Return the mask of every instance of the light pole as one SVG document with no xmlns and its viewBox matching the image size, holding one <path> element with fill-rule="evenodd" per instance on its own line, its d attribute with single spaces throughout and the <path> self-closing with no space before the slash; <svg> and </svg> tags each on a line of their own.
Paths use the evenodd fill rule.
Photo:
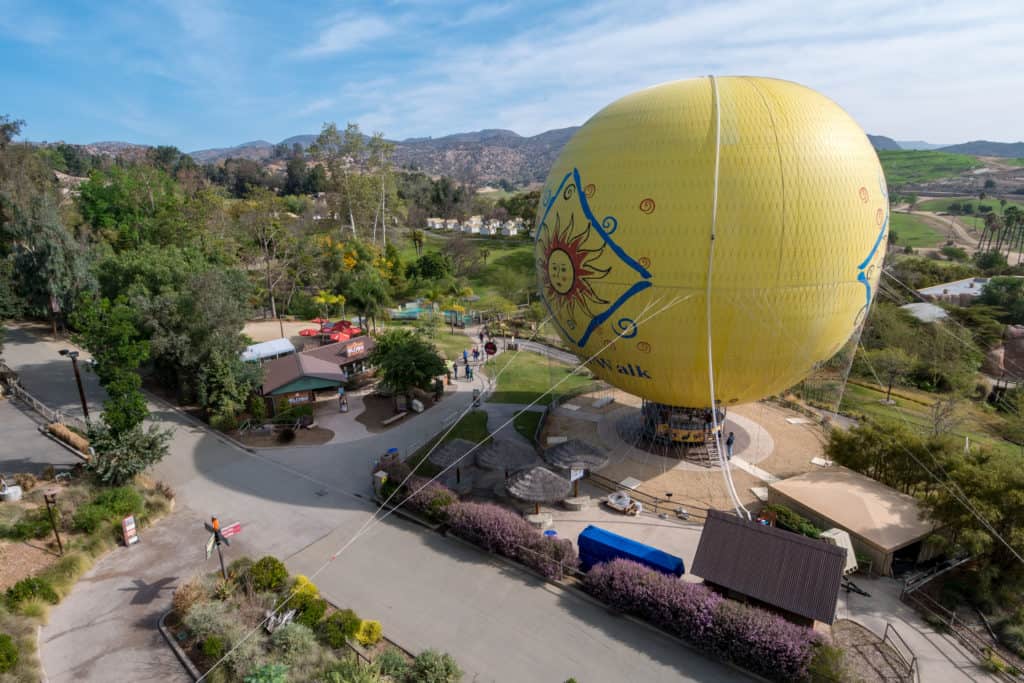
<svg viewBox="0 0 1024 683">
<path fill-rule="evenodd" d="M 77 364 L 77 359 L 79 355 L 79 351 L 64 349 L 59 350 L 59 355 L 69 357 L 71 360 L 79 394 L 85 420 L 89 422 L 89 413 L 80 374 Z"/>
</svg>

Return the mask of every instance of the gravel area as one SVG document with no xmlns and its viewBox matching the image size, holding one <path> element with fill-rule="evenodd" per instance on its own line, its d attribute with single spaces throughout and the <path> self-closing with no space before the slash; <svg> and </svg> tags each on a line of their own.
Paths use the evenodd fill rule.
<svg viewBox="0 0 1024 683">
<path fill-rule="evenodd" d="M 846 666 L 853 680 L 865 683 L 876 683 L 899 682 L 907 680 L 909 673 L 908 667 L 895 650 L 867 628 L 851 620 L 837 620 L 832 627 L 833 642 L 846 651 Z"/>
</svg>

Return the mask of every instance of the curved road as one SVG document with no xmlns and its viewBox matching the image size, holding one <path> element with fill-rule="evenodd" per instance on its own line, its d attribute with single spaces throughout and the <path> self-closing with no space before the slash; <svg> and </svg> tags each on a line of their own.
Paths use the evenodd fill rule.
<svg viewBox="0 0 1024 683">
<path fill-rule="evenodd" d="M 50 681 L 167 681 L 188 680 L 153 627 L 158 616 L 169 608 L 172 587 L 194 573 L 216 569 L 216 559 L 204 561 L 202 520 L 213 513 L 226 522 L 241 521 L 244 533 L 233 538 L 227 556 L 274 554 L 285 559 L 291 571 L 317 575 L 314 580 L 331 601 L 383 622 L 386 635 L 414 652 L 429 647 L 451 652 L 467 672 L 466 681 L 562 681 L 572 676 L 583 681 L 740 681 L 747 677 L 574 594 L 535 579 L 477 551 L 393 517 L 373 526 L 334 561 L 327 561 L 370 520 L 376 508 L 367 502 L 370 466 L 387 448 L 412 446 L 437 432 L 444 417 L 469 405 L 471 384 L 464 383 L 439 406 L 384 433 L 341 444 L 249 453 L 161 403 L 151 404 L 155 423 L 176 428 L 169 457 L 155 468 L 155 475 L 171 484 L 177 492 L 177 509 L 168 519 L 141 533 L 142 543 L 107 554 L 77 585 L 65 601 L 53 609 L 41 639 L 41 657 Z M 3 357 L 21 376 L 23 386 L 49 405 L 73 408 L 77 397 L 69 367 L 56 351 L 68 345 L 38 337 L 26 327 L 9 330 Z M 96 407 L 103 396 L 92 375 L 85 375 L 88 397 Z"/>
</svg>

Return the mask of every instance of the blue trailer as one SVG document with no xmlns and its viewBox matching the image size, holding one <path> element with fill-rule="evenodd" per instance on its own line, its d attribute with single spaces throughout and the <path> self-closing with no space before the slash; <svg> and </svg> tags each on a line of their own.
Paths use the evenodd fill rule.
<svg viewBox="0 0 1024 683">
<path fill-rule="evenodd" d="M 655 548 L 597 527 L 590 525 L 581 532 L 578 538 L 579 555 L 582 567 L 585 571 L 589 571 L 594 565 L 620 558 L 636 562 L 663 573 L 680 577 L 685 573 L 685 567 L 682 559 Z"/>
</svg>

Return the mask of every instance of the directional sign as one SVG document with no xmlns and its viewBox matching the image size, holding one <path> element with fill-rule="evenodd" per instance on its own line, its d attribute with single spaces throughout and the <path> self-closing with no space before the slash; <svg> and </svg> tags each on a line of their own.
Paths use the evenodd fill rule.
<svg viewBox="0 0 1024 683">
<path fill-rule="evenodd" d="M 139 541 L 136 528 L 136 524 L 134 516 L 127 516 L 122 521 L 123 540 L 126 546 L 130 546 Z"/>
<path fill-rule="evenodd" d="M 206 559 L 209 560 L 212 555 L 213 550 L 215 545 L 216 535 L 212 534 L 209 539 L 206 545 Z"/>
<path fill-rule="evenodd" d="M 578 480 L 583 478 L 584 474 L 584 469 L 579 469 L 574 468 L 570 470 L 570 482 L 574 482 Z"/>
<path fill-rule="evenodd" d="M 220 531 L 223 538 L 227 538 L 236 535 L 242 531 L 242 528 L 240 523 L 237 522 L 224 528 Z"/>
</svg>

